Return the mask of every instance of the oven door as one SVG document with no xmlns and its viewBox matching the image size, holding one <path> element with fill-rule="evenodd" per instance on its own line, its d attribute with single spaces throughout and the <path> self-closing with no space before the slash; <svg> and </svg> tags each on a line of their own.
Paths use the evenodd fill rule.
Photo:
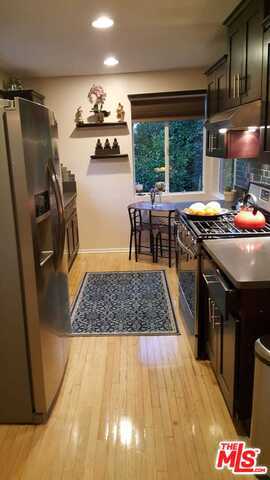
<svg viewBox="0 0 270 480">
<path fill-rule="evenodd" d="M 176 265 L 179 282 L 179 302 L 185 329 L 189 339 L 193 351 L 196 358 L 199 356 L 198 347 L 198 289 L 199 277 L 198 273 L 199 267 L 199 262 L 196 242 L 188 231 L 179 224 L 177 231 L 176 240 Z"/>
</svg>

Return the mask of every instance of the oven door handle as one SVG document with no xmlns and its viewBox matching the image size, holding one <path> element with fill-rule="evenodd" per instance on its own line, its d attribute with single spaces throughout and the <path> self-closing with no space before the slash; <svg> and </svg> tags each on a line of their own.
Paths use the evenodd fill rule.
<svg viewBox="0 0 270 480">
<path fill-rule="evenodd" d="M 185 253 L 193 258 L 195 257 L 195 256 L 194 252 L 187 247 L 181 240 L 179 236 L 179 232 L 177 232 L 177 242 L 180 247 L 185 251 Z"/>
</svg>

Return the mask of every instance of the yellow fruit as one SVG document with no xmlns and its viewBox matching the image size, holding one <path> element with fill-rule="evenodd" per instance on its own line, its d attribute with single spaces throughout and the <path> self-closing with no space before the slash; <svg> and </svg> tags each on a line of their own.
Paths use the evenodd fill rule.
<svg viewBox="0 0 270 480">
<path fill-rule="evenodd" d="M 211 208 L 206 208 L 205 211 L 206 215 L 211 216 L 216 215 L 217 213 L 217 211 L 215 209 Z"/>
<path fill-rule="evenodd" d="M 197 215 L 195 214 L 199 215 L 200 213 L 198 212 L 204 211 L 205 207 L 206 206 L 202 203 L 200 202 L 196 202 L 194 203 L 189 207 L 192 213 L 192 214 Z"/>
<path fill-rule="evenodd" d="M 207 202 L 206 207 L 207 209 L 211 209 L 218 212 L 221 210 L 221 206 L 219 202 L 215 201 L 212 201 L 208 203 Z"/>
</svg>

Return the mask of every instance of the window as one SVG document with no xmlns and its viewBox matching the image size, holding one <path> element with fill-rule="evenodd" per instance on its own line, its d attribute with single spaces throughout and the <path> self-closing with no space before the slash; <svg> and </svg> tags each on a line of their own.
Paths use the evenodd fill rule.
<svg viewBox="0 0 270 480">
<path fill-rule="evenodd" d="M 165 182 L 165 192 L 187 192 L 202 191 L 203 187 L 203 119 L 190 119 L 188 120 L 156 121 L 133 121 L 133 128 L 134 155 L 135 163 L 135 179 L 136 183 L 143 184 L 143 192 L 149 192 L 156 182 Z"/>
</svg>

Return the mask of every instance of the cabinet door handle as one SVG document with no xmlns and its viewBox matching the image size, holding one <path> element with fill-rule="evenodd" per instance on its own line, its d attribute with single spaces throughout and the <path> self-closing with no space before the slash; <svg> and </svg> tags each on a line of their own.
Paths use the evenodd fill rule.
<svg viewBox="0 0 270 480">
<path fill-rule="evenodd" d="M 212 322 L 212 302 L 210 297 L 208 297 L 208 319 L 210 325 Z"/>
<path fill-rule="evenodd" d="M 212 326 L 214 330 L 215 327 L 215 305 L 214 301 L 210 302 L 212 303 Z"/>
<path fill-rule="evenodd" d="M 213 329 L 214 329 L 217 327 L 221 326 L 221 319 L 220 315 L 216 315 L 216 310 L 215 303 L 209 296 L 208 300 L 208 304 L 209 316 L 208 321 L 209 319 L 209 324 L 211 324 Z"/>
<path fill-rule="evenodd" d="M 236 96 L 236 75 L 234 75 L 233 78 L 233 97 L 235 100 Z"/>
<path fill-rule="evenodd" d="M 240 98 L 240 75 L 238 72 L 237 77 L 237 82 L 238 86 L 237 93 L 237 98 Z"/>
<path fill-rule="evenodd" d="M 213 153 L 214 149 L 214 141 L 215 137 L 213 132 L 212 137 L 212 141 L 211 150 Z"/>
<path fill-rule="evenodd" d="M 215 151 L 216 150 L 217 138 L 216 134 L 214 134 L 213 137 L 213 151 Z"/>
</svg>

